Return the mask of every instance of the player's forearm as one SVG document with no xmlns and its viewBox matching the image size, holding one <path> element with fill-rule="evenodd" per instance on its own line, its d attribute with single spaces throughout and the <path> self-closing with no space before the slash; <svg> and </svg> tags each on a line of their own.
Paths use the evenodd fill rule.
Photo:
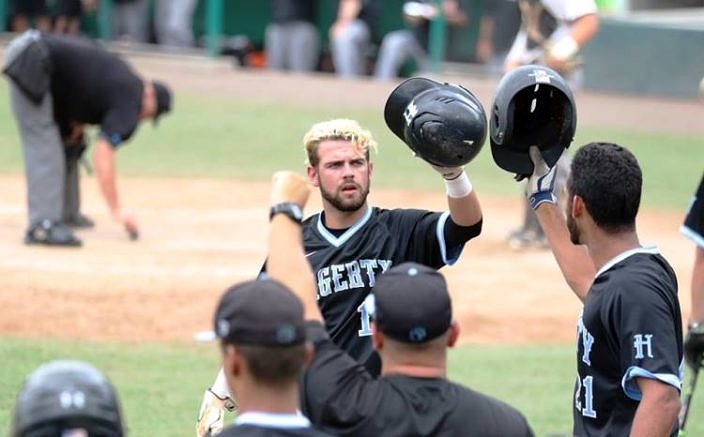
<svg viewBox="0 0 704 437">
<path fill-rule="evenodd" d="M 567 283 L 580 300 L 584 301 L 595 276 L 596 269 L 584 246 L 576 245 L 571 242 L 569 232 L 561 211 L 556 205 L 547 202 L 537 206 L 536 215 L 545 233 L 559 267 Z"/>
<path fill-rule="evenodd" d="M 94 158 L 94 166 L 99 185 L 110 212 L 113 216 L 119 213 L 119 201 L 115 174 L 115 160 L 114 156 L 115 152 L 111 144 L 101 137 L 99 137 L 95 145 Z"/>
<path fill-rule="evenodd" d="M 691 285 L 691 309 L 690 322 L 704 323 L 704 248 L 698 247 L 696 249 L 694 264 L 692 272 Z"/>
<path fill-rule="evenodd" d="M 304 306 L 304 317 L 308 320 L 323 320 L 315 298 L 315 284 L 310 265 L 305 257 L 302 239 L 301 226 L 283 214 L 277 214 L 271 219 L 268 247 L 267 273 L 271 277 L 280 281 L 290 288 L 301 300 Z"/>
<path fill-rule="evenodd" d="M 664 437 L 669 436 L 675 424 L 680 407 L 680 403 L 679 394 L 675 388 L 659 381 L 643 378 L 639 378 L 639 386 L 641 389 L 642 397 L 635 414 L 630 434 L 631 437 Z"/>
<path fill-rule="evenodd" d="M 570 34 L 577 44 L 581 48 L 594 38 L 598 31 L 599 27 L 599 20 L 597 14 L 590 14 L 579 18 L 573 23 Z"/>
<path fill-rule="evenodd" d="M 459 198 L 455 198 L 448 196 L 448 205 L 451 218 L 457 225 L 464 226 L 471 226 L 477 224 L 482 218 L 482 212 L 479 200 L 474 190 L 467 195 L 467 196 Z"/>
</svg>

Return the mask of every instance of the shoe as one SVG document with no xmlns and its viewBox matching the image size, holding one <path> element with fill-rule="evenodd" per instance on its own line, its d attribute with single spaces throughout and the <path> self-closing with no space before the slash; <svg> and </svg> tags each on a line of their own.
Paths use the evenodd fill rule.
<svg viewBox="0 0 704 437">
<path fill-rule="evenodd" d="M 519 229 L 511 232 L 507 239 L 508 246 L 517 251 L 528 249 L 545 249 L 549 247 L 546 237 L 543 235 L 537 235 L 534 231 L 523 229 Z"/>
<path fill-rule="evenodd" d="M 63 220 L 64 224 L 72 228 L 81 229 L 86 229 L 93 228 L 95 225 L 94 221 L 88 217 L 84 215 L 79 212 L 75 215 L 69 218 Z"/>
<path fill-rule="evenodd" d="M 24 241 L 25 245 L 43 245 L 56 246 L 79 247 L 82 245 L 82 241 L 75 237 L 70 228 L 61 223 L 56 223 L 49 220 L 44 220 L 39 223 L 29 228 L 25 234 Z"/>
</svg>

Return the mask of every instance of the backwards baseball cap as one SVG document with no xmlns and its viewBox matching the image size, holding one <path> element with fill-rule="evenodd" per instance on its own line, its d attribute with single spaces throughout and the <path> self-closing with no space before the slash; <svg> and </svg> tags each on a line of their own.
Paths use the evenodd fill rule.
<svg viewBox="0 0 704 437">
<path fill-rule="evenodd" d="M 378 278 L 374 287 L 374 318 L 379 330 L 395 340 L 407 343 L 423 343 L 434 339 L 445 333 L 450 327 L 452 320 L 452 307 L 445 279 L 437 270 L 417 263 L 407 262 L 391 268 Z"/>
<path fill-rule="evenodd" d="M 157 106 L 156 113 L 154 117 L 154 123 L 156 124 L 158 120 L 164 113 L 168 113 L 171 109 L 171 105 L 172 101 L 171 94 L 169 87 L 164 83 L 159 81 L 153 81 L 153 86 L 156 99 Z"/>
<path fill-rule="evenodd" d="M 214 317 L 214 331 L 217 337 L 229 343 L 266 346 L 279 346 L 284 347 L 302 343 L 305 339 L 305 332 L 302 303 L 285 285 L 271 278 L 247 281 L 233 286 L 226 290 L 218 303 Z"/>
</svg>

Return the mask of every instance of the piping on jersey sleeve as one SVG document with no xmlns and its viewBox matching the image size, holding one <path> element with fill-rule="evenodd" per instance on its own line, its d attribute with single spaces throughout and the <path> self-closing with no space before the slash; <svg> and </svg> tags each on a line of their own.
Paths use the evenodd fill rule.
<svg viewBox="0 0 704 437">
<path fill-rule="evenodd" d="M 621 383 L 622 388 L 627 397 L 637 401 L 641 401 L 642 395 L 635 378 L 639 377 L 657 380 L 672 386 L 681 392 L 682 380 L 682 363 L 680 366 L 680 376 L 666 373 L 653 373 L 637 366 L 632 366 L 627 369 Z"/>
<path fill-rule="evenodd" d="M 444 232 L 445 224 L 450 215 L 449 211 L 444 211 L 438 219 L 436 227 L 436 234 L 441 253 L 442 258 L 444 265 L 453 265 L 459 258 L 464 246 L 464 243 L 458 246 L 450 253 L 448 253 L 447 245 L 445 239 Z"/>
<path fill-rule="evenodd" d="M 362 227 L 368 222 L 372 214 L 372 208 L 368 206 L 363 216 L 353 225 L 338 237 L 335 236 L 326 229 L 322 222 L 322 214 L 319 213 L 317 217 L 317 230 L 330 244 L 337 248 L 344 244 L 348 240 Z"/>
<path fill-rule="evenodd" d="M 682 225 L 680 228 L 680 233 L 691 240 L 699 247 L 704 249 L 704 237 L 686 225 Z"/>
</svg>

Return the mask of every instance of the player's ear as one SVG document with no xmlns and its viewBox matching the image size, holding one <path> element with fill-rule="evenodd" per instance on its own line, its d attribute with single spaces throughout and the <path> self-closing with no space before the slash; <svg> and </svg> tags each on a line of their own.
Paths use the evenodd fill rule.
<svg viewBox="0 0 704 437">
<path fill-rule="evenodd" d="M 312 343 L 308 341 L 307 340 L 305 344 L 305 348 L 304 367 L 306 368 L 309 366 L 313 359 L 314 355 L 314 348 Z"/>
<path fill-rule="evenodd" d="M 380 332 L 377 327 L 376 323 L 373 321 L 371 322 L 372 336 L 372 340 L 374 349 L 378 351 L 382 349 L 384 344 L 384 338 L 383 333 Z"/>
<path fill-rule="evenodd" d="M 583 199 L 577 195 L 573 195 L 570 203 L 571 209 L 569 212 L 573 218 L 577 218 L 583 215 L 585 211 L 585 207 Z"/>
<path fill-rule="evenodd" d="M 231 344 L 226 344 L 223 348 L 223 368 L 226 374 L 236 376 L 241 372 L 240 363 L 240 357 L 237 353 L 235 346 Z"/>
<path fill-rule="evenodd" d="M 309 181 L 313 186 L 318 187 L 320 186 L 318 172 L 316 168 L 309 164 L 308 164 L 306 168 L 307 176 Z"/>
<path fill-rule="evenodd" d="M 447 346 L 450 347 L 454 347 L 459 337 L 460 331 L 460 326 L 458 322 L 454 320 L 451 323 L 450 327 L 448 330 Z"/>
</svg>

